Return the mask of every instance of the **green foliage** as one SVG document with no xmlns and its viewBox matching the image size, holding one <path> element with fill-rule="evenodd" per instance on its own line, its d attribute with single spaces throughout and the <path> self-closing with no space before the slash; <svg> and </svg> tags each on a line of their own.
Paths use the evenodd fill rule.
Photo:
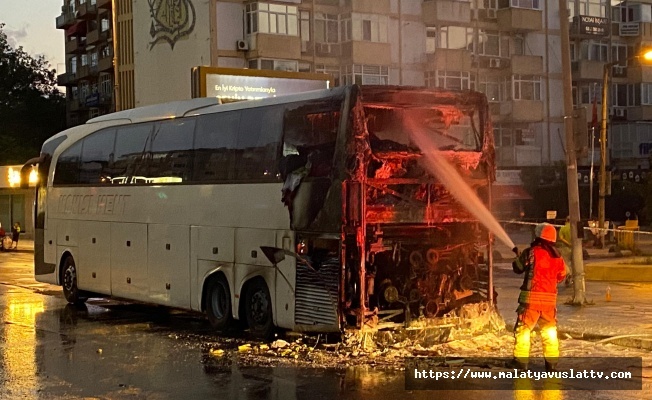
<svg viewBox="0 0 652 400">
<path fill-rule="evenodd" d="M 0 24 L 0 165 L 19 164 L 39 154 L 42 143 L 49 137 L 65 128 L 65 98 L 56 86 L 56 72 L 42 55 L 34 57 L 26 53 L 22 47 L 14 48 L 9 44 L 7 37 L 3 30 L 4 24 Z"/>
</svg>

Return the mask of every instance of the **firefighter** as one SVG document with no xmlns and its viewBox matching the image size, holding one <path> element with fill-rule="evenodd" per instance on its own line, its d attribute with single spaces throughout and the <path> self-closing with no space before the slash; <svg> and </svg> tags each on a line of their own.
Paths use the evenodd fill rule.
<svg viewBox="0 0 652 400">
<path fill-rule="evenodd" d="M 556 323 L 556 310 L 557 284 L 564 280 L 566 273 L 566 268 L 563 259 L 555 246 L 557 235 L 556 229 L 552 225 L 545 223 L 539 225 L 535 230 L 537 236 L 530 246 L 522 252 L 512 264 L 514 272 L 525 275 L 518 301 L 519 305 L 517 309 L 517 321 L 514 329 L 515 341 L 513 367 L 527 369 L 530 349 L 530 334 L 538 322 L 541 332 L 543 351 L 546 362 L 546 370 L 554 371 L 559 355 L 559 350 Z"/>
</svg>

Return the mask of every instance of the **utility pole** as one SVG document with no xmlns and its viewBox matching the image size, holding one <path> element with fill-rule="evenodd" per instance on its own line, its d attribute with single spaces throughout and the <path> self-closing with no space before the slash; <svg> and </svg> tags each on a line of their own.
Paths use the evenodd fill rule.
<svg viewBox="0 0 652 400">
<path fill-rule="evenodd" d="M 601 114 L 600 145 L 600 161 L 599 184 L 598 222 L 598 239 L 600 248 L 604 247 L 604 239 L 605 209 L 606 181 L 607 147 L 607 130 L 608 108 L 607 110 L 608 96 L 609 73 L 615 63 L 611 62 L 604 65 L 603 70 L 603 80 Z"/>
<path fill-rule="evenodd" d="M 579 194 L 577 172 L 577 163 L 575 143 L 573 132 L 573 119 L 572 84 L 569 33 L 569 17 L 567 9 L 567 0 L 559 0 L 559 5 L 561 44 L 564 110 L 564 119 L 566 150 L 568 200 L 571 231 L 573 275 L 574 279 L 574 296 L 571 304 L 578 305 L 586 304 L 586 294 L 581 242 L 578 238 L 578 223 L 580 219 Z"/>
</svg>

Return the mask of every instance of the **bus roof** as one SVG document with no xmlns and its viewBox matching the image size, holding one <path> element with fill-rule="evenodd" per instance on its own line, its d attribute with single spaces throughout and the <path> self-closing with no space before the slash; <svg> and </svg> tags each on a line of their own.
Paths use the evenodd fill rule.
<svg viewBox="0 0 652 400">
<path fill-rule="evenodd" d="M 91 119 L 86 122 L 87 124 L 101 122 L 117 120 L 128 120 L 132 123 L 143 122 L 171 118 L 177 118 L 182 117 L 189 112 L 211 106 L 221 104 L 217 98 L 199 98 L 188 100 L 171 102 L 141 107 L 136 108 L 103 115 Z"/>
</svg>

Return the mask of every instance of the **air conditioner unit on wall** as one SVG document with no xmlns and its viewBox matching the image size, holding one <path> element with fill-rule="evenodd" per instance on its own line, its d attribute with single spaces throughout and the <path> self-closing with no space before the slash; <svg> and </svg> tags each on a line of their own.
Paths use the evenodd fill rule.
<svg viewBox="0 0 652 400">
<path fill-rule="evenodd" d="M 625 109 L 623 108 L 616 108 L 614 111 L 614 115 L 618 117 L 624 117 L 625 115 Z"/>
<path fill-rule="evenodd" d="M 501 68 L 501 59 L 497 58 L 491 58 L 489 61 L 489 67 L 492 68 Z"/>
<path fill-rule="evenodd" d="M 237 40 L 236 44 L 237 50 L 241 51 L 245 51 L 249 50 L 249 46 L 247 41 L 245 40 Z"/>
</svg>

